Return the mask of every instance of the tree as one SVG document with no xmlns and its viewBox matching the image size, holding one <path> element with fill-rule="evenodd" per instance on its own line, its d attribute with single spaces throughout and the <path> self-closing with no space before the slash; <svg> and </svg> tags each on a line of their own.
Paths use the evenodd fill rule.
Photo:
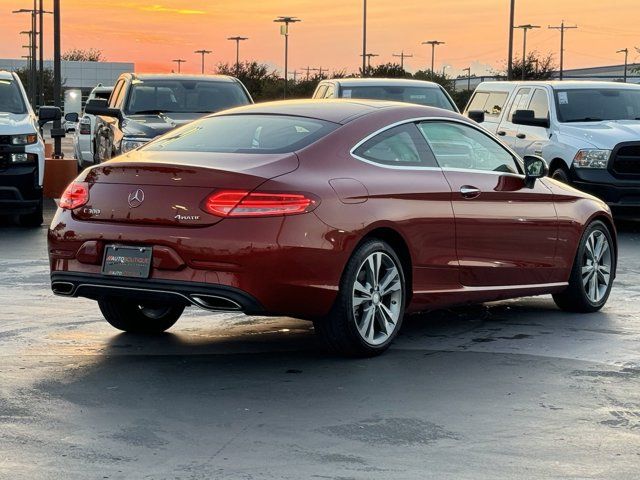
<svg viewBox="0 0 640 480">
<path fill-rule="evenodd" d="M 385 64 L 381 64 L 374 67 L 367 67 L 367 77 L 386 78 L 411 78 L 411 74 L 402 68 L 399 64 L 390 62 Z"/>
<path fill-rule="evenodd" d="M 43 76 L 44 94 L 45 104 L 51 105 L 53 102 L 53 95 L 54 77 L 52 69 L 45 69 L 43 72 Z M 29 91 L 30 82 L 29 67 L 24 67 L 16 70 L 15 72 L 19 77 L 26 91 Z"/>
<path fill-rule="evenodd" d="M 527 56 L 524 66 L 525 80 L 547 80 L 551 79 L 558 68 L 554 61 L 552 53 L 545 56 L 540 55 L 537 51 L 532 51 Z M 513 78 L 517 80 L 522 79 L 523 65 L 523 61 L 521 57 L 519 60 L 515 60 L 513 64 Z M 506 74 L 506 68 L 504 73 Z"/>
<path fill-rule="evenodd" d="M 61 59 L 67 61 L 78 61 L 97 62 L 106 61 L 102 51 L 97 49 L 92 48 L 88 49 L 83 49 L 75 48 L 69 50 L 65 52 L 61 55 Z"/>
</svg>

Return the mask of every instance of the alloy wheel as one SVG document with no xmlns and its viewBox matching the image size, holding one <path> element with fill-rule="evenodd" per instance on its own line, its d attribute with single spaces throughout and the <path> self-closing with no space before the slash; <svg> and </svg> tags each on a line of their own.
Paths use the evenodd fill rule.
<svg viewBox="0 0 640 480">
<path fill-rule="evenodd" d="M 400 317 L 404 292 L 400 272 L 394 260 L 384 252 L 374 252 L 368 256 L 360 266 L 353 285 L 352 296 L 353 317 L 358 331 L 362 339 L 370 345 L 379 345 L 385 342 L 396 330 Z"/>
<path fill-rule="evenodd" d="M 608 240 L 605 234 L 600 230 L 596 230 L 591 233 L 587 239 L 584 251 L 581 273 L 583 287 L 588 299 L 595 304 L 601 301 L 605 295 L 609 286 L 611 279 L 612 255 L 611 248 Z"/>
</svg>

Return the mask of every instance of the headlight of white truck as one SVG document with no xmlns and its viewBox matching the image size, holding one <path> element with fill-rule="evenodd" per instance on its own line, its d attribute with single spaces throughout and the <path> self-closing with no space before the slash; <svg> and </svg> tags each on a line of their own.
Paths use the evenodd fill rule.
<svg viewBox="0 0 640 480">
<path fill-rule="evenodd" d="M 124 138 L 122 141 L 121 148 L 122 153 L 126 153 L 144 145 L 149 141 L 146 139 Z"/>
<path fill-rule="evenodd" d="M 573 160 L 574 166 L 580 168 L 588 168 L 603 169 L 607 168 L 608 161 L 612 150 L 590 149 L 583 149 L 578 151 Z"/>
</svg>

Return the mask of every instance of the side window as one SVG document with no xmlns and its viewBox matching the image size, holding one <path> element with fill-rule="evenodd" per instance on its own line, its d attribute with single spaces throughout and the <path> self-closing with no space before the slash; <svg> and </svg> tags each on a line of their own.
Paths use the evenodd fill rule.
<svg viewBox="0 0 640 480">
<path fill-rule="evenodd" d="M 475 110 L 484 111 L 487 100 L 489 96 L 489 92 L 475 92 L 468 106 L 467 111 Z"/>
<path fill-rule="evenodd" d="M 327 88 L 327 85 L 325 84 L 320 86 L 314 96 L 314 98 L 315 98 L 319 99 L 324 98 Z"/>
<path fill-rule="evenodd" d="M 526 105 L 531 88 L 520 88 L 517 93 L 511 105 L 510 112 L 509 110 L 508 120 L 511 121 L 514 114 L 516 110 L 521 110 L 526 109 Z"/>
<path fill-rule="evenodd" d="M 508 95 L 506 92 L 492 92 L 489 96 L 484 107 L 485 116 L 492 117 L 499 117 L 505 105 Z"/>
<path fill-rule="evenodd" d="M 329 84 L 326 92 L 324 98 L 328 99 L 330 98 L 334 98 L 334 85 Z"/>
<path fill-rule="evenodd" d="M 119 80 L 115 86 L 111 95 L 109 99 L 109 107 L 114 108 L 118 103 L 121 92 L 124 84 L 124 80 Z"/>
<path fill-rule="evenodd" d="M 355 150 L 354 154 L 366 160 L 388 166 L 423 167 L 435 167 L 437 164 L 415 124 L 411 123 L 397 126 L 380 133 L 367 141 Z"/>
<path fill-rule="evenodd" d="M 549 107 L 548 96 L 546 91 L 542 89 L 535 89 L 528 107 L 529 110 L 534 110 L 534 118 L 547 118 L 549 114 Z"/>
<path fill-rule="evenodd" d="M 497 142 L 481 131 L 463 124 L 448 122 L 429 121 L 420 123 L 418 127 L 426 139 L 439 165 L 443 168 L 456 168 L 483 171 L 493 171 L 509 173 L 520 173 L 517 163 L 511 154 Z"/>
</svg>

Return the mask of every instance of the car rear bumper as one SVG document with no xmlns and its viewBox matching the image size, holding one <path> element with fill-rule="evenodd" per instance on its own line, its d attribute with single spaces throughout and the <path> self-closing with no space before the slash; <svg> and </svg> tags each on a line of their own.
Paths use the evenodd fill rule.
<svg viewBox="0 0 640 480">
<path fill-rule="evenodd" d="M 284 315 L 309 319 L 320 318 L 328 313 L 335 300 L 341 275 L 348 255 L 344 250 L 344 242 L 326 240 L 334 233 L 312 213 L 287 217 L 243 219 L 227 219 L 207 228 L 156 227 L 75 220 L 69 211 L 58 210 L 49 231 L 49 253 L 53 291 L 59 295 L 95 298 L 109 294 L 134 297 L 142 295 L 165 299 L 169 296 L 178 302 L 195 305 L 211 310 L 234 310 L 263 315 Z M 106 276 L 101 273 L 105 246 L 111 244 L 153 246 L 153 264 L 149 279 L 125 279 L 121 277 Z M 206 295 L 219 298 L 202 299 Z M 224 305 L 215 304 L 219 299 Z"/>
</svg>

